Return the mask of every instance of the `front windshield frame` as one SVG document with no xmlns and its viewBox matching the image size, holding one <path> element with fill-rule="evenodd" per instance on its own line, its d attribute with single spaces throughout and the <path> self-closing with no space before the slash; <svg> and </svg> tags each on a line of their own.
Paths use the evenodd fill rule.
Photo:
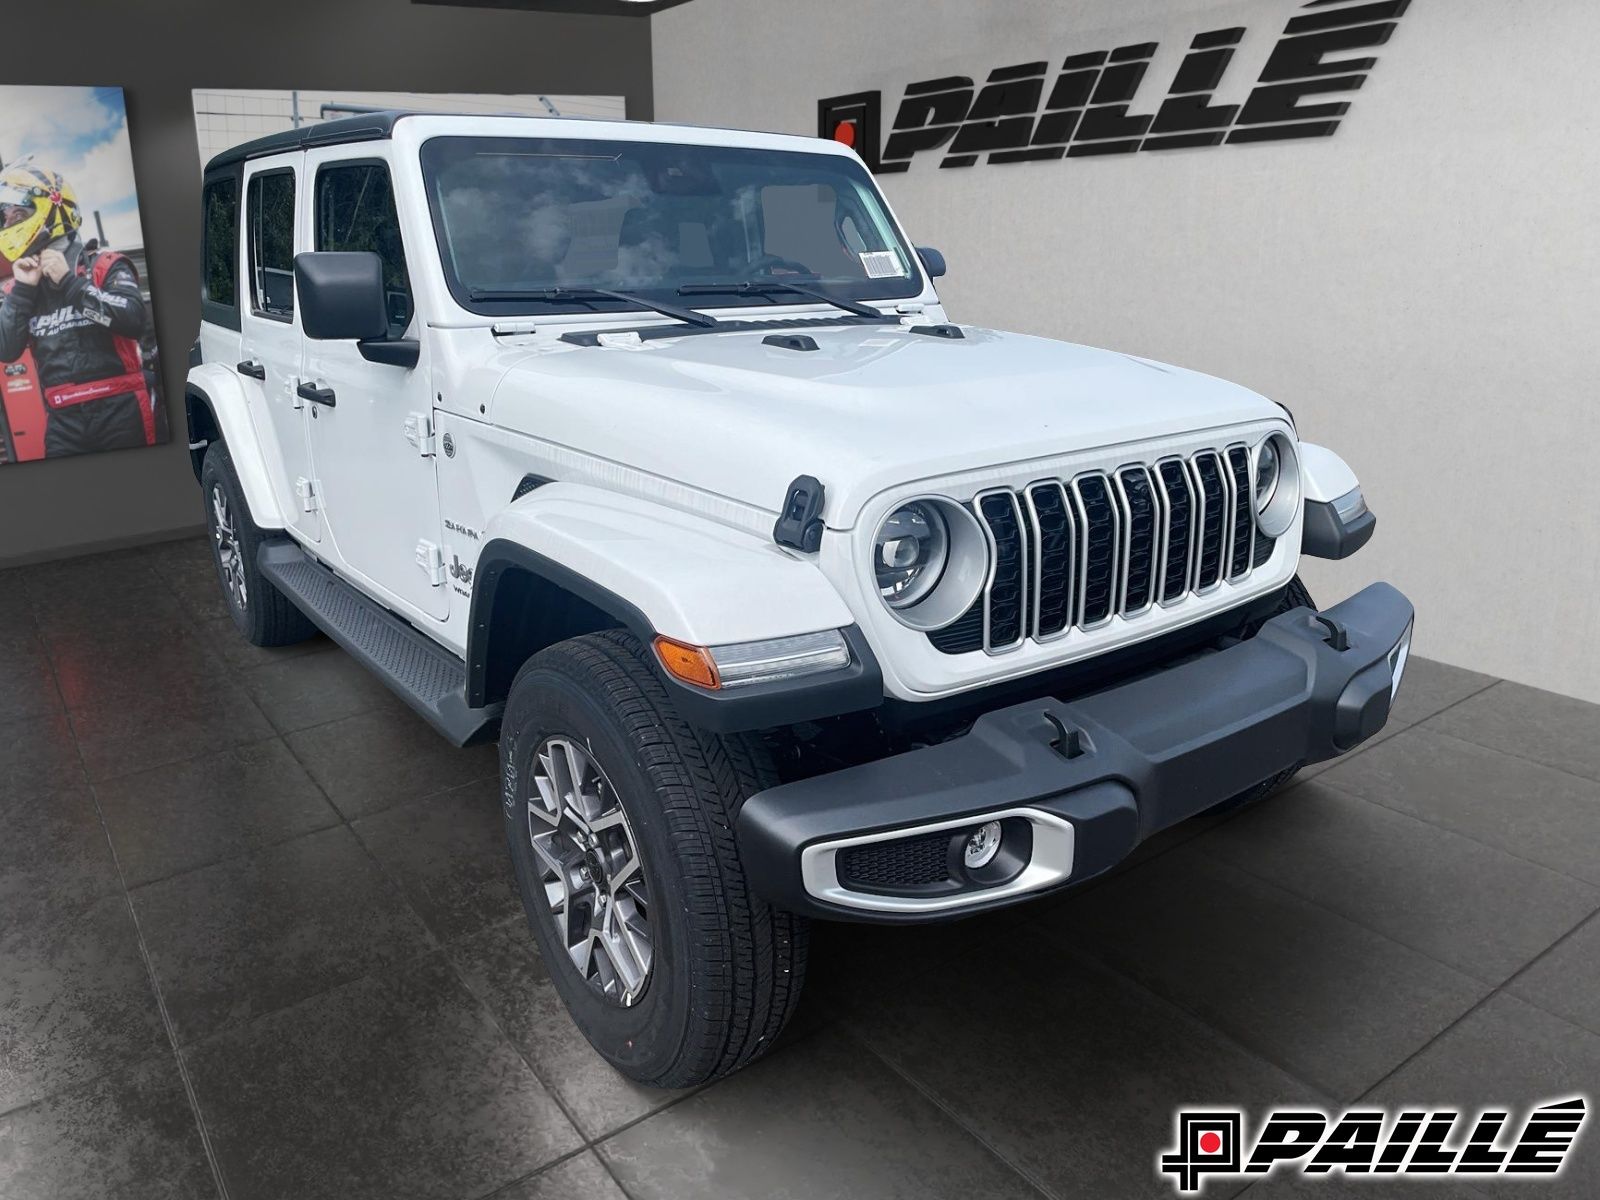
<svg viewBox="0 0 1600 1200">
<path fill-rule="evenodd" d="M 834 153 L 727 146 L 709 143 L 561 137 L 438 135 L 422 142 L 419 156 L 436 249 L 448 290 L 459 307 L 484 317 L 589 316 L 648 312 L 626 301 L 491 299 L 473 297 L 474 284 L 461 278 L 453 261 L 450 223 L 443 209 L 439 178 L 449 156 L 470 145 L 478 154 L 540 155 L 616 161 L 628 153 L 657 154 L 665 150 L 705 151 L 731 162 L 755 163 L 767 158 L 792 171 L 809 164 L 843 176 L 859 190 L 861 202 L 877 207 L 876 231 L 898 255 L 909 274 L 847 283 L 804 275 L 757 275 L 756 282 L 791 282 L 857 301 L 886 303 L 920 298 L 927 285 L 920 256 L 907 240 L 868 170 L 858 159 Z M 606 287 L 654 300 L 692 306 L 699 310 L 815 306 L 823 302 L 781 293 L 703 293 L 686 297 L 679 295 L 677 282 L 663 286 L 623 286 L 614 282 L 574 280 L 560 285 L 580 291 L 592 287 Z M 724 275 L 714 282 L 736 282 Z"/>
</svg>

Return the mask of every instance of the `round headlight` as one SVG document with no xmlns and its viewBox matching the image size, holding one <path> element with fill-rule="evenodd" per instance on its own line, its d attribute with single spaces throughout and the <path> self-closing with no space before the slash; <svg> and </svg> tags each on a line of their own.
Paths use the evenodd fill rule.
<svg viewBox="0 0 1600 1200">
<path fill-rule="evenodd" d="M 1299 513 L 1301 484 L 1297 450 L 1293 440 L 1281 433 L 1272 433 L 1258 448 L 1255 455 L 1255 486 L 1254 505 L 1258 527 L 1261 533 L 1270 538 L 1280 537 L 1293 525 Z"/>
<path fill-rule="evenodd" d="M 988 579 L 990 552 L 987 539 L 974 514 L 965 506 L 945 497 L 930 496 L 900 502 L 879 525 L 870 547 L 872 579 L 886 608 L 900 624 L 922 632 L 935 632 L 956 622 L 970 610 Z"/>
<path fill-rule="evenodd" d="M 874 544 L 873 558 L 876 581 L 882 600 L 893 609 L 910 608 L 925 598 L 937 584 L 948 559 L 950 537 L 945 519 L 929 505 L 918 502 L 902 506 L 888 517 L 880 528 Z"/>
<path fill-rule="evenodd" d="M 1276 445 L 1271 439 L 1262 446 L 1257 462 L 1257 478 L 1255 494 L 1255 506 L 1258 514 L 1270 504 L 1281 477 L 1281 458 Z"/>
</svg>

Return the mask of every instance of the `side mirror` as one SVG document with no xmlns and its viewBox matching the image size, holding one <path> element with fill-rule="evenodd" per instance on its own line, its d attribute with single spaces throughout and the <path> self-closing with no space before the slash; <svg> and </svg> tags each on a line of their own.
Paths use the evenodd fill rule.
<svg viewBox="0 0 1600 1200">
<path fill-rule="evenodd" d="M 323 252 L 300 253 L 295 259 L 295 284 L 298 292 L 302 328 L 308 337 L 318 340 L 355 340 L 365 360 L 412 369 L 420 360 L 420 343 L 414 339 L 390 339 L 391 317 L 398 314 L 397 297 L 385 290 L 383 260 L 374 252 Z M 409 297 L 399 296 L 404 301 L 409 318 Z"/>
<path fill-rule="evenodd" d="M 373 252 L 312 252 L 295 256 L 295 277 L 303 331 L 315 340 L 380 340 L 386 338 L 389 330 L 388 303 L 384 285 L 382 259 Z"/>
<path fill-rule="evenodd" d="M 925 269 L 930 277 L 936 279 L 945 276 L 947 272 L 946 260 L 940 251 L 931 247 L 916 247 L 917 253 Z"/>
</svg>

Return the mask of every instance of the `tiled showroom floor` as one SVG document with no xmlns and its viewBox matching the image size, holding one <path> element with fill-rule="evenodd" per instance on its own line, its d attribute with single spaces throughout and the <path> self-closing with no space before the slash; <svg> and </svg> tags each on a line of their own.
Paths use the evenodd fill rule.
<svg viewBox="0 0 1600 1200">
<path fill-rule="evenodd" d="M 1154 1168 L 1180 1101 L 1260 1108 L 1278 1101 L 1527 1105 L 1600 1085 L 1600 708 L 1419 660 L 1385 739 L 1235 820 L 1191 824 L 1144 848 L 1133 866 L 1081 892 L 976 923 L 898 932 L 819 927 L 807 999 L 782 1048 L 733 1079 L 688 1095 L 641 1091 L 609 1072 L 574 1032 L 546 980 L 512 891 L 496 801 L 494 750 L 453 751 L 325 640 L 271 653 L 246 646 L 227 621 L 203 541 L 0 573 L 0 1196 L 6 1200 L 226 1196 L 236 1199 L 703 1197 L 1160 1197 L 1174 1194 Z M 1600 1136 L 1591 1129 L 1562 1180 L 1480 1190 L 1532 1198 L 1600 1195 Z M 1477 1195 L 1397 1180 L 1375 1189 L 1277 1180 L 1251 1195 Z"/>
</svg>

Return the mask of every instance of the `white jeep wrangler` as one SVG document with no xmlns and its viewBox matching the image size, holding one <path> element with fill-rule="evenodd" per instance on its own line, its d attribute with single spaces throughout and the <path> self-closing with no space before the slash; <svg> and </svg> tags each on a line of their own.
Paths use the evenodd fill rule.
<svg viewBox="0 0 1600 1200">
<path fill-rule="evenodd" d="M 271 136 L 218 156 L 204 172 L 203 325 L 186 388 L 191 447 L 233 619 L 254 644 L 282 645 L 324 630 L 456 744 L 499 737 L 505 824 L 517 881 L 552 978 L 587 1039 L 623 1073 L 651 1085 L 687 1086 L 736 1069 L 772 1045 L 801 992 L 809 918 L 909 923 L 983 912 L 1077 884 L 1111 869 L 1149 835 L 1197 814 L 1262 798 L 1305 764 L 1345 753 L 1383 727 L 1406 661 L 1413 607 L 1384 583 L 1319 614 L 1295 575 L 1300 554 L 1343 558 L 1374 530 L 1354 475 L 1333 452 L 1300 442 L 1287 410 L 1236 385 L 1118 353 L 949 323 L 934 287 L 943 259 L 910 244 L 862 163 L 843 145 L 796 137 L 670 126 L 386 113 Z"/>
</svg>

